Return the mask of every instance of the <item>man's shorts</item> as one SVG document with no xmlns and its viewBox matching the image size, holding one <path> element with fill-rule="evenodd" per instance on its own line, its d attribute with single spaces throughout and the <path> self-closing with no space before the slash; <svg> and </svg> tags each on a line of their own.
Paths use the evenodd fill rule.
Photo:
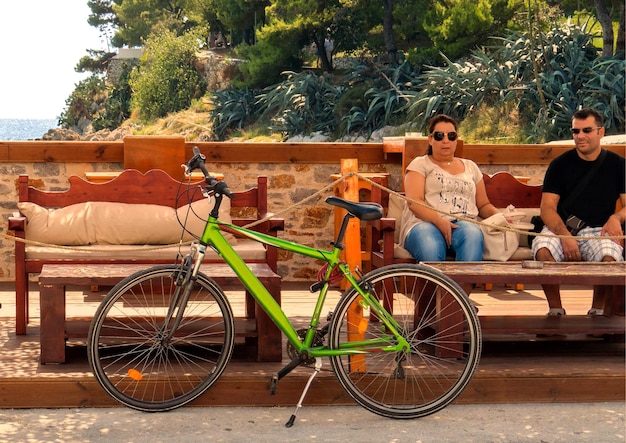
<svg viewBox="0 0 626 443">
<path fill-rule="evenodd" d="M 610 239 L 600 237 L 602 227 L 589 227 L 581 229 L 576 237 L 588 237 L 595 236 L 599 238 L 595 239 L 577 239 L 582 261 L 599 262 L 606 256 L 612 257 L 617 261 L 623 261 L 623 247 Z M 554 235 L 545 225 L 540 234 L 552 235 L 548 237 L 539 235 L 535 238 L 532 244 L 532 253 L 534 258 L 538 250 L 542 248 L 547 248 L 557 262 L 565 261 L 561 241 L 561 239 L 553 236 Z"/>
</svg>

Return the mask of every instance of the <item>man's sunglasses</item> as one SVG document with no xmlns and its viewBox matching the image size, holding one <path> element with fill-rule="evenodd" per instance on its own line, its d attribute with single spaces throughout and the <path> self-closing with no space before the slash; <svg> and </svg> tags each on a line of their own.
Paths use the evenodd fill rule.
<svg viewBox="0 0 626 443">
<path fill-rule="evenodd" d="M 432 133 L 433 137 L 436 141 L 441 141 L 443 140 L 445 135 L 447 135 L 449 141 L 455 141 L 459 135 L 454 131 L 446 133 L 440 131 L 436 131 Z"/>
<path fill-rule="evenodd" d="M 586 134 L 588 134 L 592 132 L 593 130 L 597 129 L 601 129 L 601 127 L 584 127 L 586 128 L 582 128 L 582 132 Z M 577 128 L 571 128 L 571 133 L 574 135 L 576 135 L 580 133 L 581 129 Z"/>
</svg>

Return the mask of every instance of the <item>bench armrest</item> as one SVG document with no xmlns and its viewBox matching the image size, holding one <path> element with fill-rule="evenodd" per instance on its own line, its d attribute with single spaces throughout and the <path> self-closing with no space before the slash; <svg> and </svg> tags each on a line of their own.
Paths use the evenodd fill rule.
<svg viewBox="0 0 626 443">
<path fill-rule="evenodd" d="M 394 257 L 394 241 L 396 221 L 395 218 L 384 217 L 380 219 L 368 222 L 366 223 L 367 229 L 371 231 L 371 251 L 367 251 L 372 255 L 376 253 L 383 256 L 383 264 L 389 264 L 393 263 Z"/>
<path fill-rule="evenodd" d="M 20 214 L 16 212 L 17 213 L 13 213 L 13 215 L 8 218 L 8 228 L 9 230 L 18 231 L 25 231 L 26 221 L 26 217 L 25 217 Z"/>
</svg>

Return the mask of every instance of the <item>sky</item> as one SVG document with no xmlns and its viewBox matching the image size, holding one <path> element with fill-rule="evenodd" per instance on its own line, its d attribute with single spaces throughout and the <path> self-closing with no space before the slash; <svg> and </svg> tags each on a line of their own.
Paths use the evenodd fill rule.
<svg viewBox="0 0 626 443">
<path fill-rule="evenodd" d="M 100 38 L 98 29 L 89 25 L 87 19 L 91 11 L 87 6 L 87 0 L 12 0 L 2 2 L 2 11 L 0 17 L 1 62 L 0 67 L 0 118 L 55 119 L 63 112 L 66 100 L 71 94 L 78 82 L 89 76 L 89 73 L 78 73 L 73 70 L 81 58 L 87 54 L 87 49 L 106 50 L 106 42 Z"/>
</svg>

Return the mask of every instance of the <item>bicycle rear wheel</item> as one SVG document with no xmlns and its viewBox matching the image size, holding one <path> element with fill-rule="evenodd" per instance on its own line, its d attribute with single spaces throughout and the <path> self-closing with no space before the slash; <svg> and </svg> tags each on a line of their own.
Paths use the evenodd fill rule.
<svg viewBox="0 0 626 443">
<path fill-rule="evenodd" d="M 185 405 L 205 392 L 221 375 L 232 354 L 234 343 L 234 327 L 231 307 L 222 290 L 212 279 L 200 273 L 195 281 L 180 324 L 168 340 L 172 320 L 166 325 L 164 320 L 173 297 L 179 292 L 180 287 L 173 284 L 181 269 L 173 265 L 163 265 L 140 271 L 124 279 L 109 292 L 100 305 L 91 323 L 88 340 L 88 359 L 95 378 L 108 394 L 124 405 L 142 411 L 166 411 Z"/>
<path fill-rule="evenodd" d="M 436 270 L 419 265 L 407 265 L 384 266 L 364 276 L 361 281 L 361 287 L 367 288 L 378 298 L 400 327 L 400 333 L 410 344 L 410 350 L 398 352 L 383 352 L 380 345 L 363 354 L 335 356 L 331 357 L 331 364 L 341 385 L 360 405 L 377 414 L 388 417 L 403 419 L 417 418 L 437 412 L 456 399 L 470 381 L 478 364 L 482 345 L 479 321 L 468 297 L 456 283 Z M 329 345 L 334 349 L 350 346 L 350 342 L 373 339 L 383 339 L 393 346 L 395 339 L 362 301 L 360 295 L 351 287 L 343 296 L 337 306 L 330 324 Z"/>
</svg>

